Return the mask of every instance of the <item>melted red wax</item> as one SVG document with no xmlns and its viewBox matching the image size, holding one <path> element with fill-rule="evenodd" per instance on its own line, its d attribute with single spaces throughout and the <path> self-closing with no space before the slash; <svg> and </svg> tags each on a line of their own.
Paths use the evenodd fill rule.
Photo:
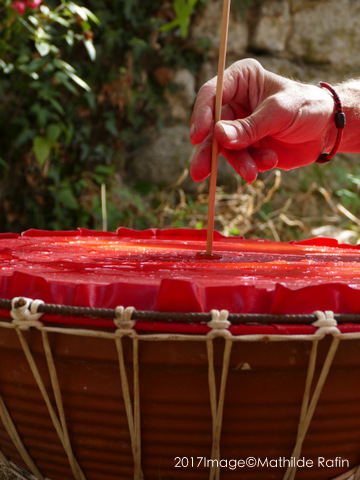
<svg viewBox="0 0 360 480">
<path fill-rule="evenodd" d="M 281 313 L 309 313 L 318 309 L 325 310 L 329 309 L 343 313 L 360 312 L 360 256 L 358 247 L 338 245 L 336 241 L 325 239 L 294 243 L 286 243 L 223 237 L 217 233 L 214 238 L 214 253 L 222 257 L 217 259 L 197 258 L 196 253 L 205 251 L 207 232 L 188 230 L 150 230 L 142 232 L 120 229 L 116 234 L 105 234 L 83 230 L 72 232 L 49 232 L 29 231 L 17 238 L 8 235 L 0 237 L 0 297 L 27 296 L 33 298 L 42 298 L 45 302 L 96 307 L 113 308 L 117 305 L 132 305 L 141 310 L 180 311 L 209 311 L 213 308 L 221 309 L 225 308 L 232 312 Z"/>
<path fill-rule="evenodd" d="M 214 253 L 208 253 L 207 251 L 205 252 L 198 252 L 196 253 L 196 257 L 197 259 L 214 260 L 218 260 L 222 258 L 222 255 Z"/>
</svg>

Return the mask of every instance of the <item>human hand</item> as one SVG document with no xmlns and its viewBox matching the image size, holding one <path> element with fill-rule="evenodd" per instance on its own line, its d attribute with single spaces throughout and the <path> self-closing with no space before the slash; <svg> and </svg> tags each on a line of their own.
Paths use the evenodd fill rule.
<svg viewBox="0 0 360 480">
<path fill-rule="evenodd" d="M 213 134 L 218 143 L 220 152 L 247 182 L 252 183 L 259 173 L 276 167 L 287 170 L 313 163 L 324 151 L 330 151 L 336 137 L 336 129 L 333 118 L 335 103 L 329 92 L 314 85 L 304 84 L 279 76 L 264 69 L 257 60 L 247 59 L 236 62 L 224 72 L 222 119 L 214 126 L 214 110 L 216 91 L 216 77 L 205 84 L 199 91 L 192 115 L 190 137 L 193 144 L 198 146 L 191 167 L 191 175 L 194 181 L 204 180 L 211 172 L 211 149 Z"/>
</svg>

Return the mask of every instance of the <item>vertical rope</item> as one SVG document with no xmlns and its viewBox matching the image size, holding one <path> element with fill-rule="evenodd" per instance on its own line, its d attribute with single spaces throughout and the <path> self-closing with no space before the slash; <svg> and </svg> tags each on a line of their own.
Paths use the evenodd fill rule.
<svg viewBox="0 0 360 480">
<path fill-rule="evenodd" d="M 135 480 L 142 479 L 143 477 L 141 469 L 141 436 L 140 413 L 140 401 L 139 378 L 139 344 L 137 338 L 133 338 L 133 364 L 134 386 L 134 426 L 135 438 L 134 467 L 134 476 Z"/>
<path fill-rule="evenodd" d="M 303 443 L 309 427 L 323 387 L 330 370 L 334 358 L 340 341 L 339 332 L 333 312 L 329 311 L 323 312 L 317 311 L 313 313 L 319 318 L 313 325 L 318 328 L 314 336 L 313 344 L 310 356 L 306 381 L 301 410 L 296 441 L 292 456 L 297 460 L 300 455 Z M 319 340 L 327 335 L 333 335 L 333 339 L 331 344 L 312 397 L 310 402 L 310 389 L 313 381 L 315 370 Z M 294 480 L 297 468 L 297 461 L 293 466 L 289 466 L 286 471 L 283 480 Z"/>
<path fill-rule="evenodd" d="M 211 458 L 214 459 L 220 460 L 220 442 L 223 416 L 225 395 L 226 386 L 229 368 L 229 362 L 233 343 L 231 339 L 225 339 L 225 347 L 223 360 L 223 364 L 219 397 L 219 401 L 217 409 L 216 422 L 215 433 L 213 439 L 212 454 Z M 216 468 L 216 472 L 215 479 L 219 480 L 220 476 L 220 468 L 217 462 Z M 210 480 L 215 477 L 210 476 Z"/>
<path fill-rule="evenodd" d="M 214 438 L 215 434 L 217 413 L 217 408 L 216 385 L 216 380 L 214 366 L 214 356 L 213 339 L 209 338 L 206 343 L 207 347 L 208 361 L 208 378 L 210 399 L 210 403 L 212 419 L 212 437 Z"/>
<path fill-rule="evenodd" d="M 115 342 L 117 350 L 120 375 L 123 397 L 128 424 L 134 464 L 134 480 L 143 480 L 143 474 L 141 464 L 141 434 L 140 411 L 139 365 L 139 349 L 138 340 L 135 336 L 135 330 L 132 329 L 136 322 L 131 320 L 131 315 L 134 309 L 132 306 L 125 309 L 121 306 L 116 308 L 116 316 L 115 323 L 118 328 L 116 332 Z M 132 336 L 133 350 L 133 372 L 134 394 L 134 411 L 132 406 L 129 385 L 125 365 L 122 339 L 124 335 Z"/>
<path fill-rule="evenodd" d="M 12 306 L 11 315 L 13 319 L 12 323 L 18 336 L 20 343 L 33 375 L 47 407 L 53 424 L 69 460 L 70 466 L 75 480 L 86 480 L 86 479 L 77 462 L 73 454 L 68 434 L 62 402 L 60 388 L 58 382 L 55 366 L 52 355 L 47 335 L 43 330 L 43 326 L 39 319 L 43 313 L 38 313 L 38 309 L 39 305 L 43 304 L 43 301 L 17 297 L 12 300 Z M 27 330 L 31 327 L 34 327 L 41 331 L 44 349 L 54 394 L 59 414 L 61 419 L 61 423 L 52 405 L 39 371 L 33 356 L 21 330 Z"/>
<path fill-rule="evenodd" d="M 299 422 L 301 426 L 300 428 L 304 428 L 302 426 L 304 423 L 308 409 L 310 401 L 310 392 L 311 386 L 314 376 L 316 363 L 317 353 L 319 341 L 315 340 L 312 344 L 309 361 L 306 380 L 305 388 Z"/>
<path fill-rule="evenodd" d="M 43 344 L 50 376 L 55 399 L 60 419 L 64 447 L 67 454 L 72 471 L 76 480 L 86 480 L 85 476 L 82 471 L 74 455 L 71 444 L 66 421 L 63 405 L 61 393 L 54 361 L 49 342 L 48 335 L 43 329 L 41 332 L 42 336 Z"/>
<path fill-rule="evenodd" d="M 58 417 L 52 405 L 44 384 L 32 354 L 26 341 L 19 327 L 17 325 L 15 329 L 17 333 L 25 355 L 33 375 L 47 407 L 55 429 L 66 453 L 67 454 L 72 472 L 76 480 L 85 480 L 85 477 L 78 466 L 76 468 L 72 452 L 68 450 L 68 445 L 61 425 Z"/>
<path fill-rule="evenodd" d="M 331 365 L 340 342 L 339 338 L 334 338 L 332 342 L 320 375 L 318 382 L 316 385 L 310 404 L 302 421 L 299 425 L 298 435 L 294 451 L 291 456 L 297 459 L 299 458 L 302 446 L 313 416 L 315 411 L 316 406 L 326 379 L 330 370 Z M 296 461 L 294 467 L 289 467 L 285 475 L 284 480 L 294 480 L 296 472 Z"/>
<path fill-rule="evenodd" d="M 116 337 L 115 341 L 118 354 L 118 358 L 122 390 L 125 407 L 125 410 L 127 417 L 129 427 L 130 437 L 133 455 L 135 451 L 135 436 L 133 427 L 134 421 L 129 390 L 129 388 L 125 366 L 123 355 L 122 341 L 122 337 Z"/>
<path fill-rule="evenodd" d="M 219 463 L 220 457 L 220 444 L 222 425 L 225 397 L 226 386 L 228 375 L 230 358 L 233 341 L 231 334 L 227 329 L 231 324 L 227 319 L 229 314 L 225 309 L 220 312 L 216 310 L 212 310 L 212 319 L 208 324 L 213 330 L 209 332 L 207 341 L 208 363 L 208 375 L 210 400 L 212 419 L 212 444 L 211 459 L 218 461 L 211 463 L 209 480 L 220 480 L 220 467 Z M 214 356 L 213 339 L 219 336 L 225 337 L 225 343 L 219 396 L 219 400 L 217 403 L 216 386 L 216 380 L 214 362 Z"/>
<path fill-rule="evenodd" d="M 0 416 L 5 428 L 18 451 L 24 461 L 26 465 L 36 478 L 40 480 L 44 480 L 44 477 L 42 475 L 25 447 L 6 407 L 2 397 L 0 395 Z M 0 450 L 0 459 L 5 465 L 9 465 L 8 461 Z"/>
</svg>

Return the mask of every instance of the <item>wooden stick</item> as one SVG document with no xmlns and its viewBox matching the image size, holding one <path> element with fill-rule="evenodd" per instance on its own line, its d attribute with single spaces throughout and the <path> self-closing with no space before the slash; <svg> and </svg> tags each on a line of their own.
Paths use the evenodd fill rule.
<svg viewBox="0 0 360 480">
<path fill-rule="evenodd" d="M 223 83 L 225 66 L 228 30 L 231 0 L 223 0 L 223 6 L 221 30 L 221 36 L 219 54 L 218 70 L 216 94 L 215 105 L 214 126 L 221 118 L 222 99 L 223 91 Z M 210 180 L 208 207 L 207 234 L 207 244 L 206 255 L 212 255 L 213 243 L 215 206 L 216 194 L 217 168 L 218 163 L 219 147 L 214 135 L 212 145 L 212 154 Z"/>
</svg>

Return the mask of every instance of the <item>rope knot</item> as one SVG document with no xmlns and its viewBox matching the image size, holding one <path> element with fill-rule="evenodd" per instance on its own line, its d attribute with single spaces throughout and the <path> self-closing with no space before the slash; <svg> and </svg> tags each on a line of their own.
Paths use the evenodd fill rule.
<svg viewBox="0 0 360 480">
<path fill-rule="evenodd" d="M 228 329 L 231 325 L 231 323 L 228 319 L 229 313 L 227 310 L 223 310 L 219 311 L 220 310 L 213 309 L 211 312 L 212 320 L 206 324 L 212 329 L 208 335 L 211 336 L 232 336 Z"/>
<path fill-rule="evenodd" d="M 316 311 L 312 313 L 317 316 L 317 320 L 311 324 L 318 329 L 315 334 L 322 337 L 328 334 L 336 335 L 340 333 L 338 328 L 338 324 L 334 317 L 334 311 L 326 311 L 324 312 L 320 311 Z"/>
<path fill-rule="evenodd" d="M 122 306 L 116 306 L 115 311 L 116 318 L 113 320 L 118 329 L 118 333 L 121 335 L 132 335 L 137 332 L 135 332 L 134 327 L 136 322 L 133 320 L 131 320 L 131 317 L 135 309 L 135 308 L 130 306 L 125 308 Z"/>
<path fill-rule="evenodd" d="M 45 303 L 41 300 L 33 300 L 29 298 L 23 297 L 15 297 L 12 299 L 11 306 L 12 308 L 10 314 L 13 319 L 12 323 L 20 327 L 21 329 L 26 330 L 32 327 L 42 327 L 42 323 L 38 320 L 44 313 L 38 313 L 38 306 Z"/>
</svg>

